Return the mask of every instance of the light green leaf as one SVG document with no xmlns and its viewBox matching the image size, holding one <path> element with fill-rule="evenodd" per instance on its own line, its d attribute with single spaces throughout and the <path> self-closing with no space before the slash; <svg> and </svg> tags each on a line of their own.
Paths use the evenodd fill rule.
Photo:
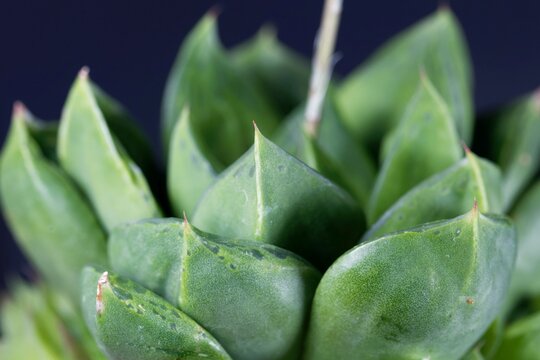
<svg viewBox="0 0 540 360">
<path fill-rule="evenodd" d="M 58 150 L 58 157 L 63 168 L 71 175 L 86 194 L 91 202 L 99 218 L 108 231 L 116 225 L 145 218 L 158 217 L 161 213 L 152 195 L 145 178 L 140 169 L 129 157 L 122 145 L 110 131 L 90 85 L 87 72 L 83 69 L 76 80 L 69 94 L 63 110 L 59 131 Z"/>
<path fill-rule="evenodd" d="M 385 212 L 363 237 L 363 241 L 376 238 L 389 233 L 413 227 L 428 222 L 452 218 L 464 213 L 471 207 L 475 198 L 478 202 L 478 206 L 481 212 L 502 213 L 501 175 L 499 169 L 489 161 L 478 158 L 468 150 L 467 157 L 451 167 L 430 177 L 413 188 L 404 195 Z"/>
<path fill-rule="evenodd" d="M 535 314 L 519 320 L 510 326 L 507 330 L 500 348 L 499 349 L 493 360 L 506 360 L 510 359 L 515 360 L 535 360 L 540 358 L 540 349 L 538 345 L 540 342 L 540 313 Z"/>
<path fill-rule="evenodd" d="M 103 264 L 107 263 L 105 235 L 89 205 L 65 173 L 55 163 L 44 157 L 36 139 L 41 128 L 48 131 L 46 126 L 39 125 L 22 106 L 18 105 L 15 109 L 11 127 L 0 161 L 0 191 L 3 210 L 10 228 L 23 251 L 50 284 L 55 284 L 55 288 L 65 293 L 78 302 L 79 294 L 79 273 L 84 266 L 89 263 Z"/>
<path fill-rule="evenodd" d="M 384 159 L 381 170 L 376 180 L 367 211 L 368 224 L 372 224 L 396 201 L 404 194 L 420 182 L 456 163 L 462 156 L 461 146 L 452 120 L 446 106 L 425 75 L 420 75 L 420 84 L 416 93 L 409 103 L 403 117 L 395 131 L 391 136 L 388 154 Z"/>
<path fill-rule="evenodd" d="M 516 250 L 516 236 L 514 228 L 506 218 L 479 214 L 477 207 L 467 214 L 450 220 L 425 224 L 419 227 L 379 238 L 356 247 L 338 259 L 324 275 L 315 295 L 308 336 L 306 359 L 349 359 L 351 354 L 363 359 L 458 359 L 472 347 L 496 317 L 504 299 L 509 282 Z"/>
<path fill-rule="evenodd" d="M 503 178 L 504 210 L 510 210 L 518 197 L 535 176 L 540 166 L 540 119 L 540 89 L 534 93 L 519 100 L 499 113 L 493 118 L 489 118 L 482 122 L 479 135 L 484 137 L 481 141 L 485 139 L 486 133 L 491 134 L 491 144 L 489 153 L 501 167 Z"/>
<path fill-rule="evenodd" d="M 387 131 L 391 129 L 401 116 L 416 86 L 418 69 L 423 67 L 437 90 L 448 105 L 460 137 L 467 143 L 471 140 L 473 127 L 471 65 L 463 36 L 459 25 L 450 10 L 443 8 L 390 40 L 350 76 L 344 82 L 338 94 L 338 105 L 343 112 L 345 123 L 361 143 L 376 146 Z"/>
<path fill-rule="evenodd" d="M 306 134 L 304 128 L 304 104 L 295 110 L 285 121 L 277 132 L 275 139 L 276 144 L 313 168 L 349 192 L 358 202 L 362 207 L 366 207 L 375 177 L 375 167 L 366 150 L 356 143 L 342 123 L 341 119 L 330 95 L 328 95 L 323 110 L 322 118 L 318 136 L 314 139 Z"/>
<path fill-rule="evenodd" d="M 162 125 L 164 142 L 167 150 L 174 127 L 180 116 L 182 109 L 186 106 L 190 107 L 193 130 L 198 138 L 204 140 L 204 145 L 223 166 L 229 165 L 245 152 L 251 144 L 251 122 L 255 120 L 263 130 L 271 133 L 277 125 L 279 118 L 255 85 L 250 83 L 236 67 L 218 41 L 215 15 L 210 14 L 205 16 L 188 36 L 184 42 L 167 81 L 162 108 Z"/>
<path fill-rule="evenodd" d="M 348 249 L 357 241 L 363 230 L 363 221 L 361 211 L 352 198 L 340 188 L 268 140 L 256 129 L 254 146 L 241 158 L 226 170 L 221 175 L 203 196 L 194 213 L 193 222 L 196 226 L 206 231 L 229 237 L 245 239 L 253 239 L 288 249 L 304 257 L 321 268 L 329 265 L 331 261 Z"/>
<path fill-rule="evenodd" d="M 2 359 L 12 359 L 91 360 L 98 360 L 105 359 L 100 353 L 87 330 L 80 315 L 68 301 L 62 302 L 62 309 L 65 313 L 66 307 L 72 311 L 71 324 L 66 324 L 59 310 L 58 294 L 38 283 L 31 286 L 21 281 L 17 281 L 9 287 L 10 295 L 2 304 L 0 314 L 2 336 L 0 340 L 0 344 L 3 348 L 0 353 Z M 80 329 L 73 331 L 75 322 Z M 89 336 L 92 343 L 88 342 Z M 5 356 L 2 351 L 6 352 Z"/>
<path fill-rule="evenodd" d="M 160 297 L 135 283 L 121 278 L 107 272 L 100 273 L 93 268 L 88 267 L 83 270 L 83 309 L 86 321 L 99 345 L 111 360 L 171 360 L 184 359 L 188 360 L 199 359 L 231 359 L 216 340 L 204 329 L 184 313 L 177 309 Z"/>
<path fill-rule="evenodd" d="M 299 357 L 306 323 L 315 289 L 320 279 L 320 274 L 309 264 L 292 253 L 274 246 L 258 242 L 228 239 L 205 233 L 177 219 L 156 219 L 123 226 L 113 232 L 109 240 L 109 253 L 113 269 L 123 276 L 133 279 L 161 295 L 207 329 L 235 359 L 295 359 Z"/>
<path fill-rule="evenodd" d="M 212 156 L 209 152 L 202 148 L 200 143 L 193 132 L 191 120 L 191 115 L 189 109 L 185 108 L 182 112 L 179 120 L 175 126 L 171 140 L 168 159 L 167 180 L 168 191 L 175 215 L 180 216 L 185 212 L 190 217 L 197 203 L 204 192 L 212 183 L 222 168 L 217 161 L 210 161 Z"/>
<path fill-rule="evenodd" d="M 231 54 L 232 58 L 243 77 L 251 78 L 258 85 L 265 97 L 269 100 L 282 116 L 286 115 L 307 97 L 310 72 L 309 62 L 299 54 L 280 43 L 273 28 L 266 26 L 261 29 L 256 36 L 234 49 Z"/>
</svg>

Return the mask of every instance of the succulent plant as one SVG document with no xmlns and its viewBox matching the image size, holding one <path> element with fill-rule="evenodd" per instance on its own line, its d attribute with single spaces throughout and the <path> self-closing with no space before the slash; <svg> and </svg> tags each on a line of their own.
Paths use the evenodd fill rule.
<svg viewBox="0 0 540 360">
<path fill-rule="evenodd" d="M 33 285 L 16 280 L 1 309 L 0 359 L 306 359 L 540 359 L 540 316 L 540 185 L 537 178 L 540 156 L 540 90 L 494 113 L 476 118 L 473 112 L 471 63 L 459 25 L 449 8 L 442 8 L 389 41 L 345 80 L 331 79 L 332 57 L 342 2 L 327 0 L 311 73 L 308 61 L 280 43 L 268 27 L 238 48 L 226 49 L 219 42 L 215 13 L 204 16 L 184 41 L 165 87 L 162 121 L 167 176 L 163 174 L 146 139 L 123 106 L 94 84 L 83 67 L 73 83 L 58 122 L 40 122 L 20 103 L 15 103 L 11 128 L 0 158 L 0 193 L 4 215 L 18 243 L 41 277 Z"/>
</svg>

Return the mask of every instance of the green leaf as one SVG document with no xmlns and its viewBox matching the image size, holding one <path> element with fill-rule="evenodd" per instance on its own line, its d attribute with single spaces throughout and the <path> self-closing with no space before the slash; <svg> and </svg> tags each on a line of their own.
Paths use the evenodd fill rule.
<svg viewBox="0 0 540 360">
<path fill-rule="evenodd" d="M 229 237 L 244 239 L 253 239 L 288 249 L 304 257 L 321 268 L 329 265 L 334 259 L 352 246 L 362 233 L 363 228 L 361 211 L 352 198 L 340 188 L 268 140 L 256 129 L 255 134 L 255 144 L 245 155 L 223 172 L 203 196 L 194 213 L 193 223 L 205 231 Z"/>
<path fill-rule="evenodd" d="M 308 60 L 280 43 L 273 28 L 267 26 L 262 28 L 253 38 L 233 50 L 231 55 L 237 67 L 241 72 L 243 77 L 250 78 L 258 85 L 265 97 L 269 100 L 282 116 L 286 115 L 307 97 L 310 72 L 310 66 Z"/>
<path fill-rule="evenodd" d="M 493 359 L 496 360 L 505 360 L 509 359 L 518 360 L 534 360 L 540 358 L 540 349 L 538 345 L 540 342 L 540 312 L 533 315 L 519 320 L 518 320 L 507 329 L 503 341 L 499 350 Z"/>
<path fill-rule="evenodd" d="M 154 176 L 158 171 L 149 142 L 139 128 L 135 126 L 134 120 L 124 107 L 95 84 L 88 80 L 92 92 L 96 103 L 104 118 L 111 132 L 118 140 L 131 159 L 140 167 L 144 174 L 149 177 Z"/>
<path fill-rule="evenodd" d="M 67 325 L 59 312 L 58 294 L 40 284 L 30 286 L 21 281 L 17 281 L 9 287 L 11 297 L 2 303 L 0 318 L 2 322 L 2 338 L 0 338 L 0 344 L 3 348 L 0 352 L 2 359 L 34 359 L 97 360 L 104 359 L 94 342 L 90 343 L 86 342 L 90 336 L 80 316 L 69 302 L 65 301 L 62 304 L 64 312 L 66 307 L 73 311 L 72 322 L 77 322 L 83 326 L 78 332 L 73 332 L 73 327 Z M 5 351 L 8 355 L 4 355 L 1 351 Z"/>
<path fill-rule="evenodd" d="M 478 158 L 468 150 L 466 158 L 449 168 L 432 176 L 419 184 L 405 194 L 389 209 L 379 219 L 364 236 L 363 241 L 373 239 L 389 233 L 413 227 L 428 222 L 452 218 L 464 213 L 471 207 L 474 199 L 478 200 L 478 206 L 481 212 L 502 213 L 501 175 L 499 169 L 489 161 Z"/>
<path fill-rule="evenodd" d="M 373 189 L 367 213 L 368 219 L 368 224 L 373 224 L 388 208 L 404 194 L 420 182 L 456 163 L 462 156 L 461 146 L 452 120 L 446 106 L 425 75 L 421 75 L 419 88 L 409 103 L 403 117 L 394 133 L 390 135 L 390 143 L 388 153 L 384 160 Z"/>
<path fill-rule="evenodd" d="M 377 147 L 384 134 L 396 124 L 403 112 L 417 84 L 417 75 L 419 68 L 424 68 L 437 90 L 448 105 L 461 138 L 468 144 L 471 139 L 473 127 L 471 65 L 463 36 L 459 25 L 451 12 L 444 7 L 440 10 L 392 39 L 382 47 L 350 76 L 344 82 L 338 94 L 338 104 L 343 113 L 345 122 L 361 143 Z"/>
<path fill-rule="evenodd" d="M 218 174 L 222 169 L 217 161 L 209 161 L 212 157 L 210 153 L 203 148 L 193 132 L 190 112 L 187 107 L 182 113 L 180 119 L 175 126 L 171 140 L 168 159 L 167 182 L 169 197 L 171 201 L 175 215 L 180 216 L 185 212 L 187 215 L 191 215 L 197 203 L 204 192 L 213 182 Z"/>
<path fill-rule="evenodd" d="M 58 148 L 58 157 L 62 166 L 74 179 L 86 194 L 91 202 L 99 218 L 108 231 L 116 225 L 145 218 L 159 217 L 161 213 L 152 195 L 145 178 L 140 169 L 129 157 L 123 146 L 111 132 L 108 127 L 103 114 L 99 107 L 89 81 L 87 72 L 83 69 L 72 87 L 63 110 L 59 133 Z"/>
<path fill-rule="evenodd" d="M 212 359 L 231 359 L 216 340 L 204 329 L 182 312 L 157 295 L 135 283 L 116 276 L 107 272 L 99 273 L 94 268 L 88 267 L 83 270 L 83 308 L 86 321 L 99 345 L 111 360 L 127 359 L 132 360 L 171 360 L 184 359 L 188 360 L 205 358 Z"/>
<path fill-rule="evenodd" d="M 300 353 L 302 341 L 311 303 L 320 275 L 312 266 L 292 253 L 274 246 L 258 242 L 228 239 L 205 233 L 178 219 L 156 219 L 126 225 L 115 230 L 109 240 L 109 253 L 113 269 L 119 274 L 132 279 L 163 296 L 212 333 L 234 359 L 297 359 Z"/>
<path fill-rule="evenodd" d="M 535 176 L 540 166 L 540 122 L 540 89 L 534 93 L 519 100 L 499 113 L 493 118 L 489 118 L 481 123 L 481 133 L 484 138 L 487 131 L 491 136 L 491 143 L 489 154 L 501 167 L 503 178 L 504 210 L 508 210 L 513 206 L 515 201 Z M 484 140 L 479 137 L 479 141 Z"/>
<path fill-rule="evenodd" d="M 55 288 L 66 293 L 74 300 L 79 298 L 79 273 L 87 263 L 107 264 L 105 235 L 89 205 L 69 178 L 56 164 L 45 158 L 36 140 L 40 128 L 47 129 L 45 126 L 37 125 L 31 114 L 21 105 L 16 105 L 14 113 L 11 128 L 1 156 L 0 165 L 0 191 L 3 210 L 9 226 L 22 250 L 50 284 L 55 284 Z"/>
<path fill-rule="evenodd" d="M 175 125 L 179 119 L 182 109 L 188 104 L 190 108 L 193 128 L 199 139 L 203 139 L 207 148 L 224 166 L 229 165 L 245 152 L 251 144 L 251 121 L 256 120 L 263 131 L 272 132 L 278 123 L 278 117 L 254 84 L 250 83 L 236 67 L 218 41 L 215 16 L 211 14 L 204 17 L 190 34 L 184 42 L 167 81 L 162 108 L 162 120 L 163 136 L 166 148 L 168 151 L 170 138 Z"/>
<path fill-rule="evenodd" d="M 304 128 L 304 111 L 305 105 L 301 106 L 292 113 L 278 130 L 275 139 L 276 144 L 313 168 L 349 192 L 358 202 L 362 207 L 366 207 L 375 177 L 375 167 L 364 148 L 357 144 L 343 124 L 332 99 L 330 95 L 328 95 L 323 110 L 322 118 L 318 136 L 314 139 L 306 134 Z"/>
<path fill-rule="evenodd" d="M 509 295 L 512 301 L 518 300 L 521 296 L 540 296 L 540 221 L 540 182 L 537 182 L 535 186 L 528 190 L 524 196 L 517 205 L 512 215 L 515 222 L 518 234 L 518 249 L 515 269 L 512 278 L 511 290 Z"/>
<path fill-rule="evenodd" d="M 306 359 L 349 359 L 351 354 L 363 359 L 456 359 L 464 355 L 482 335 L 496 316 L 503 302 L 510 278 L 516 250 L 516 237 L 514 228 L 506 218 L 481 214 L 474 207 L 468 214 L 449 220 L 425 224 L 419 227 L 379 238 L 356 247 L 338 259 L 324 275 L 315 295 L 308 337 Z"/>
</svg>

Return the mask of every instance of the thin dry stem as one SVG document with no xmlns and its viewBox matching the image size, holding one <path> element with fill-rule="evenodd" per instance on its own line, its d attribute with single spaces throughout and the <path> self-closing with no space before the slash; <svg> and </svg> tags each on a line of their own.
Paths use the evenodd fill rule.
<svg viewBox="0 0 540 360">
<path fill-rule="evenodd" d="M 305 111 L 305 127 L 308 134 L 313 137 L 317 136 L 321 120 L 322 108 L 333 68 L 333 55 L 342 9 L 342 0 L 326 0 L 321 23 L 316 42 L 316 52 L 313 60 L 309 91 L 307 103 Z"/>
</svg>

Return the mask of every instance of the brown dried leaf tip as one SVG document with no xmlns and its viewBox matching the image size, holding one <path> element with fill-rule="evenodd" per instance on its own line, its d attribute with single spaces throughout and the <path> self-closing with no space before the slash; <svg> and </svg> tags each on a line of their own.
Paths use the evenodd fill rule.
<svg viewBox="0 0 540 360">
<path fill-rule="evenodd" d="M 98 315 L 101 315 L 104 309 L 104 307 L 102 299 L 102 287 L 108 283 L 108 273 L 106 270 L 100 277 L 97 284 L 96 303 L 96 311 Z"/>
</svg>

